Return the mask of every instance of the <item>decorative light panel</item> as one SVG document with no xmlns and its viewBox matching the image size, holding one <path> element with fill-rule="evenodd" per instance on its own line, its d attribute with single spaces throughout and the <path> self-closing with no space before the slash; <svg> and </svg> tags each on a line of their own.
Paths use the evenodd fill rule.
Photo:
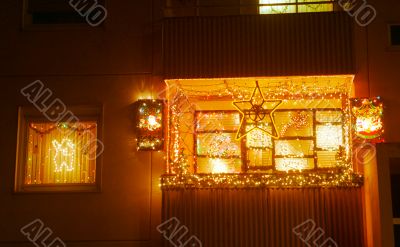
<svg viewBox="0 0 400 247">
<path fill-rule="evenodd" d="M 137 101 L 136 123 L 137 133 L 137 146 L 138 150 L 145 151 L 154 151 L 163 149 L 164 140 L 163 133 L 164 110 L 164 105 L 162 100 L 151 100 L 147 99 Z"/>
<path fill-rule="evenodd" d="M 352 107 L 351 111 L 353 116 L 353 127 L 355 135 L 364 140 L 367 140 L 373 142 L 382 142 L 383 140 L 382 136 L 384 132 L 383 119 L 383 104 L 379 96 L 375 98 L 370 98 L 352 99 Z"/>
</svg>

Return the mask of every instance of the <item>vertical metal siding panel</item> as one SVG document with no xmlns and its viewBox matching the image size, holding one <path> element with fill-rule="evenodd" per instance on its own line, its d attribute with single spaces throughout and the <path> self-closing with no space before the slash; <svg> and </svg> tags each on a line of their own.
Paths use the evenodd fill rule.
<svg viewBox="0 0 400 247">
<path fill-rule="evenodd" d="M 216 189 L 212 190 L 169 190 L 163 191 L 163 221 L 175 217 L 190 230 L 188 236 L 195 235 L 202 241 L 203 246 L 228 247 L 238 246 L 249 247 L 277 246 L 288 247 L 304 246 L 301 240 L 293 233 L 292 229 L 305 221 L 310 219 L 314 221 L 317 228 L 321 227 L 326 233 L 320 241 L 324 241 L 330 237 L 341 247 L 363 247 L 363 225 L 361 208 L 361 188 L 332 188 L 330 189 L 259 189 L 225 190 Z"/>
<path fill-rule="evenodd" d="M 276 76 L 330 74 L 342 74 L 354 72 L 352 40 L 352 21 L 345 13 L 315 13 L 314 14 L 280 15 L 205 17 L 167 19 L 164 23 L 164 55 L 165 73 L 167 78 L 220 77 L 251 76 Z"/>
</svg>

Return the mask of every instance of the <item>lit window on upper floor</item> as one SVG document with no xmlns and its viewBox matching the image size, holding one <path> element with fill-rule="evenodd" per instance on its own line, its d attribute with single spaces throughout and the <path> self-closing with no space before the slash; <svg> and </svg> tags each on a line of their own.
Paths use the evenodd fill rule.
<svg viewBox="0 0 400 247">
<path fill-rule="evenodd" d="M 226 16 L 270 14 L 304 13 L 317 12 L 328 12 L 339 11 L 343 10 L 338 5 L 336 0 L 202 0 L 198 1 L 192 0 L 164 0 L 164 5 L 163 9 L 165 17 L 203 16 Z"/>
<path fill-rule="evenodd" d="M 260 0 L 259 3 L 260 3 L 259 12 L 261 14 L 278 14 L 295 13 L 318 12 L 330 12 L 334 11 L 334 0 Z"/>
</svg>

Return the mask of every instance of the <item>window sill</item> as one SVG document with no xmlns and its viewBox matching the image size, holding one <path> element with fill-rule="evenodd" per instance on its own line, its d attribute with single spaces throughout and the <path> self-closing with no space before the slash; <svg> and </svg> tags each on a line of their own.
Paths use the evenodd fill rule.
<svg viewBox="0 0 400 247">
<path fill-rule="evenodd" d="M 86 23 L 81 23 L 79 24 L 24 24 L 22 28 L 23 33 L 24 32 L 43 32 L 70 31 L 104 31 L 106 25 L 102 24 L 100 26 L 94 27 L 93 27 Z"/>
<path fill-rule="evenodd" d="M 15 194 L 22 194 L 43 193 L 97 193 L 101 192 L 101 191 L 100 187 L 96 184 L 68 184 L 63 185 L 57 184 L 51 184 L 47 185 L 25 185 L 15 191 Z"/>
</svg>

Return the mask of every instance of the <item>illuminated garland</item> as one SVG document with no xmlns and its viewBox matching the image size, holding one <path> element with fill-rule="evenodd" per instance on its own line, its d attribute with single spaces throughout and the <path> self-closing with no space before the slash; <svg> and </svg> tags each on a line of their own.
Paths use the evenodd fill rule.
<svg viewBox="0 0 400 247">
<path fill-rule="evenodd" d="M 251 188 L 274 187 L 288 188 L 295 187 L 360 187 L 363 183 L 363 178 L 361 175 L 347 172 L 341 173 L 335 173 L 312 173 L 266 174 L 207 174 L 201 175 L 197 174 L 177 175 L 163 175 L 161 178 L 161 183 L 160 185 L 162 189 L 198 188 Z"/>
<path fill-rule="evenodd" d="M 29 128 L 33 130 L 37 133 L 43 135 L 48 134 L 55 130 L 64 129 L 66 129 L 79 132 L 84 132 L 96 128 L 96 124 L 89 124 L 88 127 L 82 127 L 87 125 L 88 124 L 76 123 L 70 123 L 63 122 L 59 123 L 50 125 L 50 127 L 46 128 L 40 127 L 36 125 L 38 124 L 32 123 L 29 124 Z"/>
</svg>

